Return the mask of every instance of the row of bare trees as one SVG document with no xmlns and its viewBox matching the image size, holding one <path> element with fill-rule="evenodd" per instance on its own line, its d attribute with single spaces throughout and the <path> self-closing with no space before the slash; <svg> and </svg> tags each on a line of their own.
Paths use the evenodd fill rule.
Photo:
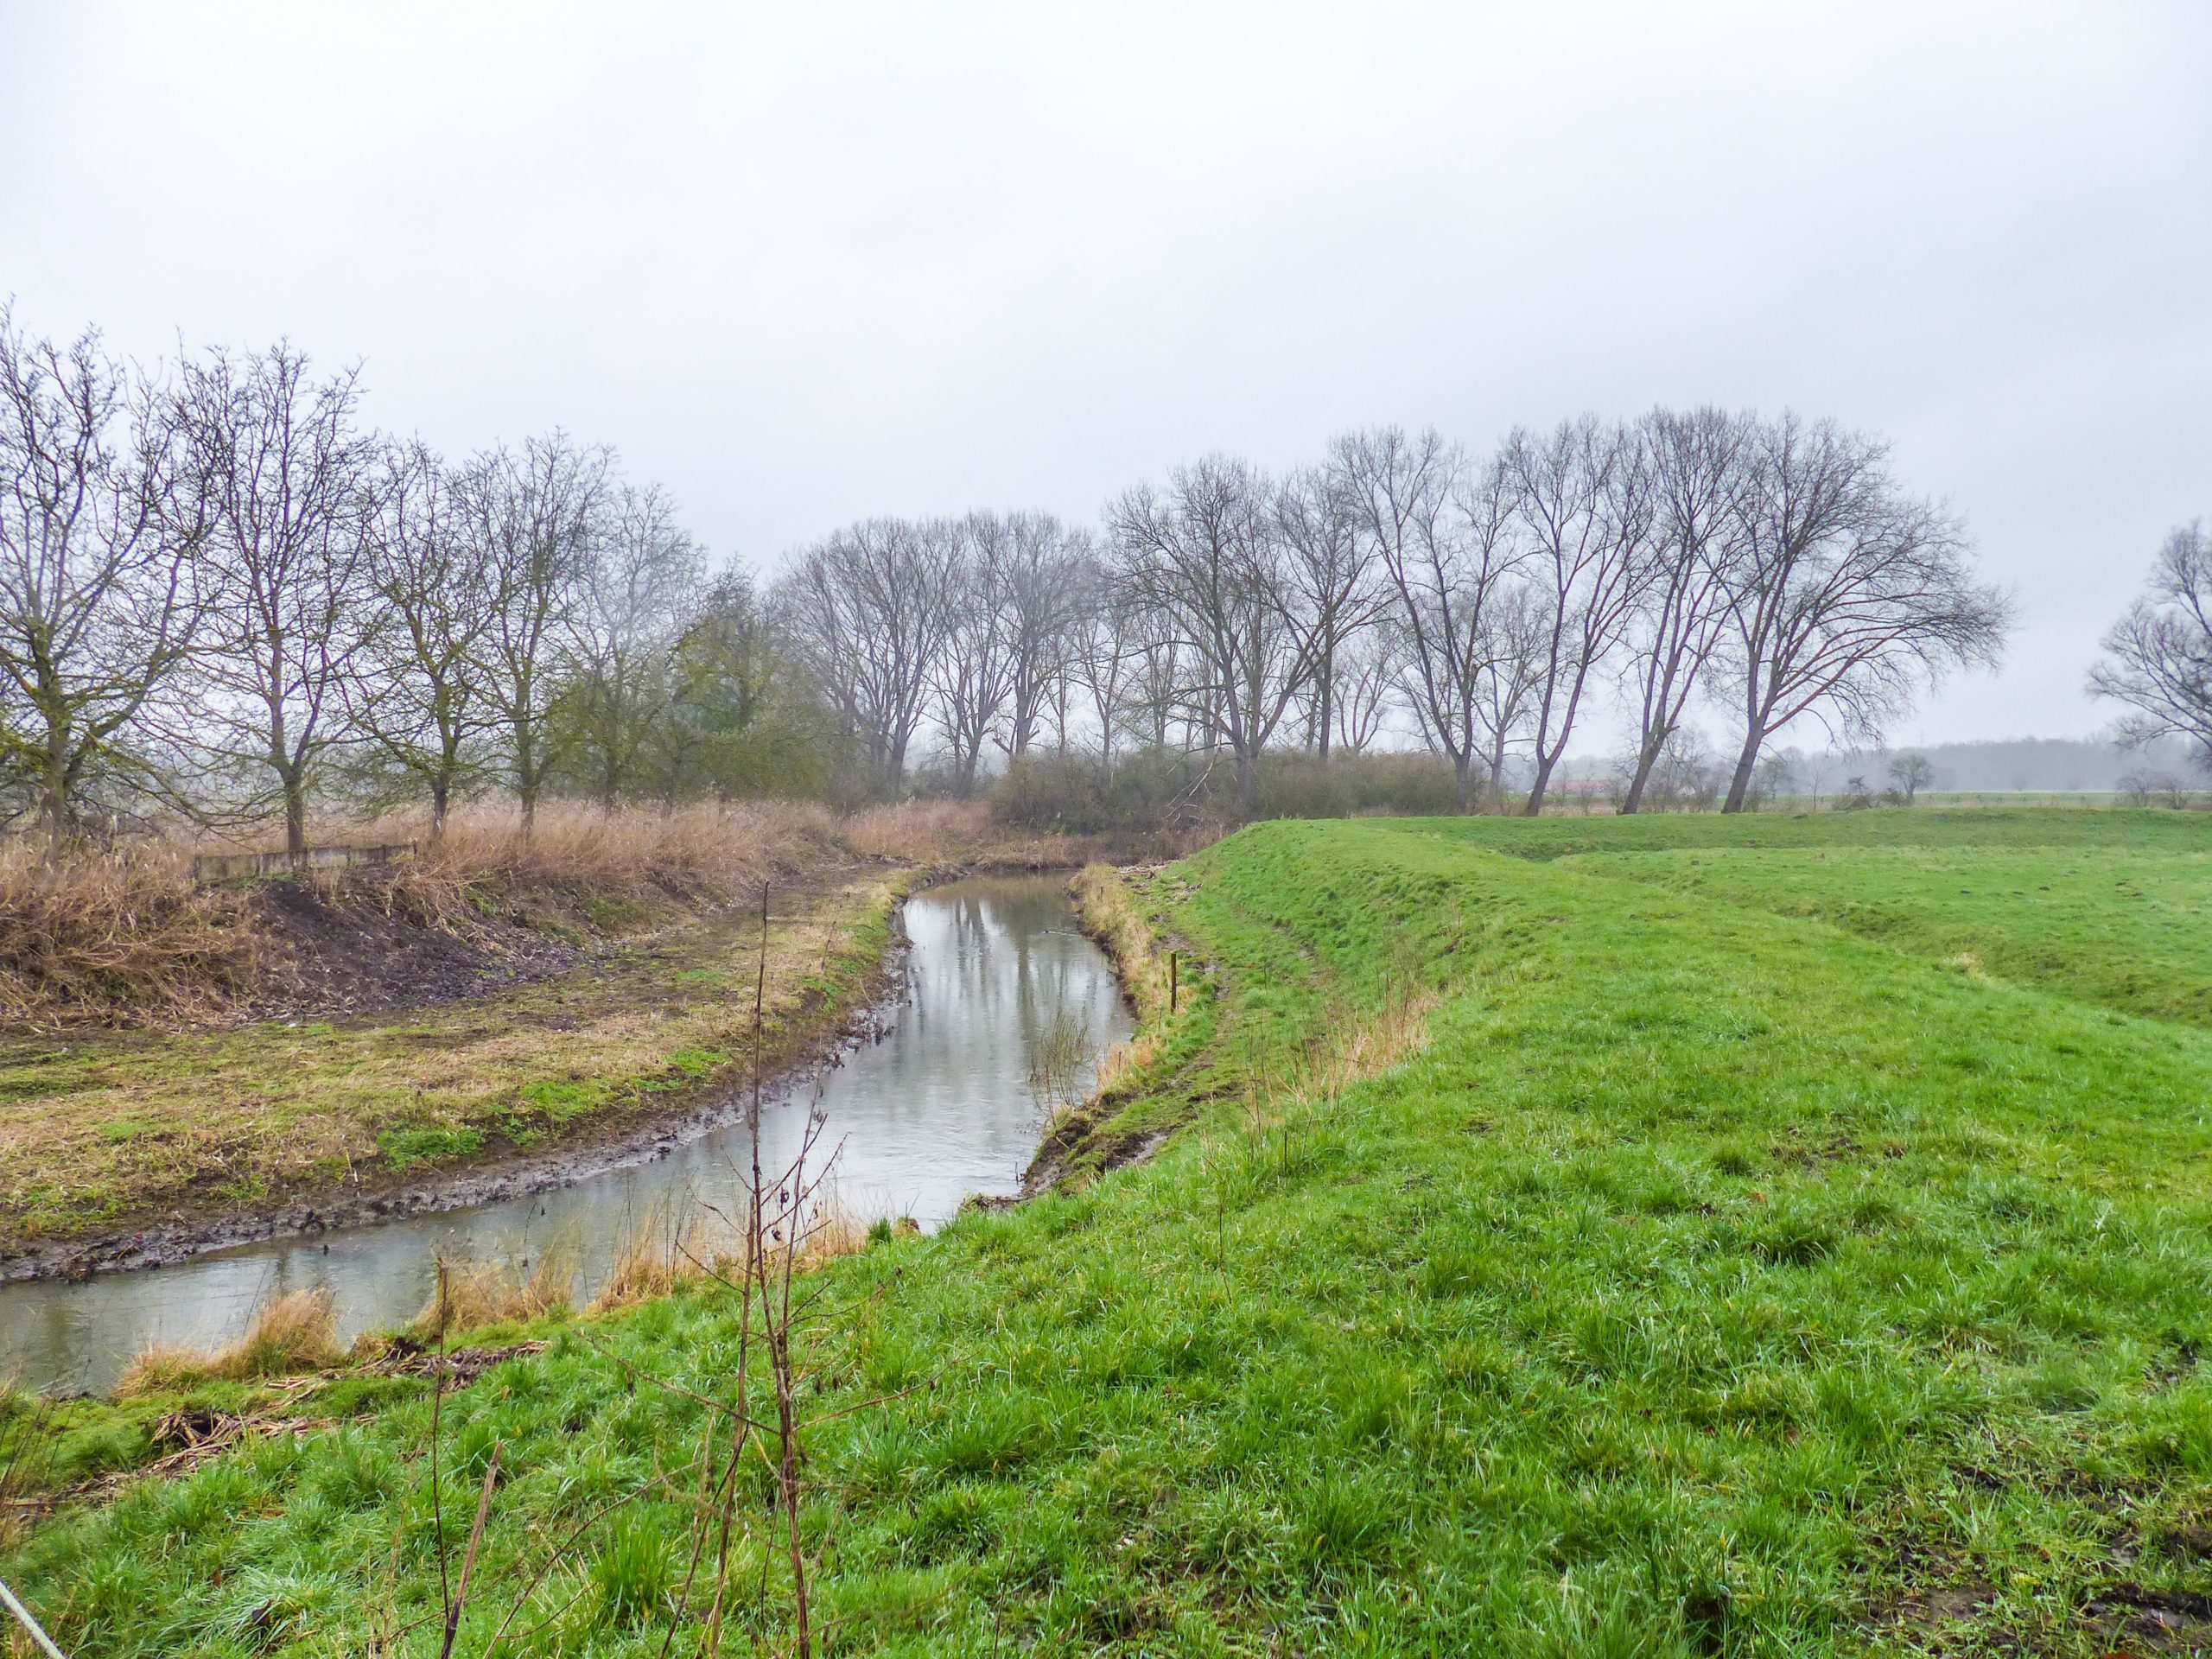
<svg viewBox="0 0 2212 1659">
<path fill-rule="evenodd" d="M 65 346 L 29 337 L 0 315 L 0 787 L 60 849 L 103 817 L 155 801 L 204 816 L 280 811 L 296 850 L 317 788 L 428 804 L 435 832 L 454 799 L 486 787 L 512 793 L 527 825 L 549 790 L 613 803 L 749 791 L 906 791 L 923 760 L 956 793 L 1039 748 L 1090 754 L 1107 779 L 1129 750 L 1180 750 L 1223 760 L 1249 813 L 1263 754 L 1421 743 L 1451 765 L 1462 810 L 1486 799 L 1538 813 L 1594 708 L 1620 707 L 1635 730 L 1623 804 L 1635 811 L 1700 701 L 1729 709 L 1741 736 L 1724 804 L 1744 806 L 1765 746 L 1801 720 L 1863 737 L 1952 669 L 1994 661 L 2009 620 L 2005 596 L 1977 580 L 1959 523 L 1895 480 L 1879 442 L 1828 422 L 1699 410 L 1515 430 L 1487 453 L 1389 427 L 1345 435 L 1314 465 L 1274 477 L 1238 459 L 1211 455 L 1117 496 L 1096 530 L 1027 512 L 860 522 L 798 552 L 760 602 L 741 574 L 715 577 L 664 491 L 626 480 L 612 451 L 554 434 L 453 461 L 365 424 L 357 371 L 321 373 L 287 345 L 245 356 L 214 350 L 146 375 L 111 362 L 92 332 Z"/>
<path fill-rule="evenodd" d="M 1637 810 L 1666 748 L 1700 697 L 1732 709 L 1742 727 L 1725 807 L 1744 806 L 1763 751 L 1777 733 L 1808 717 L 1854 737 L 1874 733 L 1950 670 L 1995 662 L 2010 620 L 2006 597 L 1976 578 L 1961 527 L 1944 509 L 1900 487 L 1879 442 L 1829 423 L 1699 410 L 1514 431 L 1488 454 L 1390 427 L 1343 436 L 1319 464 L 1277 479 L 1230 457 L 1210 456 L 1114 499 L 1098 535 L 1035 515 L 860 524 L 804 551 L 776 590 L 777 604 L 812 671 L 891 787 L 902 785 L 918 733 L 939 734 L 956 788 L 971 787 L 987 747 L 1017 759 L 1049 728 L 1058 746 L 1083 741 L 1110 772 L 1118 744 L 1180 745 L 1226 755 L 1248 811 L 1262 754 L 1295 743 L 1321 757 L 1409 731 L 1452 765 L 1461 810 L 1522 780 L 1520 810 L 1539 813 L 1577 730 L 1601 699 L 1622 702 L 1636 727 L 1624 810 Z"/>
<path fill-rule="evenodd" d="M 613 800 L 808 784 L 812 730 L 744 577 L 714 578 L 664 492 L 624 479 L 613 452 L 554 434 L 453 461 L 364 426 L 357 371 L 321 374 L 287 345 L 246 357 L 213 351 L 149 377 L 110 359 L 92 332 L 66 345 L 29 337 L 0 314 L 0 788 L 59 851 L 103 819 L 160 804 L 204 817 L 281 812 L 291 849 L 302 849 L 315 790 L 334 782 L 359 799 L 427 803 L 435 835 L 454 798 L 486 785 L 512 791 L 527 826 L 549 788 Z"/>
</svg>

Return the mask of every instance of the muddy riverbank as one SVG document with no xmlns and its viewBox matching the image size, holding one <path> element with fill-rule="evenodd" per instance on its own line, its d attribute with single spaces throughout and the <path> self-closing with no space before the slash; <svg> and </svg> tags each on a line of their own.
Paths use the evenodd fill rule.
<svg viewBox="0 0 2212 1659">
<path fill-rule="evenodd" d="M 927 1228 L 949 1217 L 970 1196 L 1014 1196 L 1050 1118 L 1089 1091 L 1099 1057 L 1129 1034 L 1130 1017 L 1109 961 L 1079 931 L 1062 876 L 959 880 L 913 893 L 887 927 L 876 991 L 804 1065 L 785 1071 L 784 1088 L 764 1090 L 763 1154 L 770 1168 L 790 1158 L 810 1114 L 824 1116 L 832 1202 L 852 1218 L 912 1217 Z M 440 1254 L 477 1262 L 571 1261 L 583 1296 L 636 1230 L 731 1210 L 749 1090 L 737 1085 L 658 1117 L 650 1134 L 422 1182 L 410 1190 L 366 1196 L 342 1218 L 325 1210 L 212 1224 L 198 1232 L 130 1242 L 99 1264 L 148 1270 L 0 1286 L 0 1364 L 39 1388 L 104 1389 L 130 1355 L 152 1341 L 202 1347 L 232 1338 L 267 1298 L 302 1289 L 329 1288 L 349 1332 L 402 1324 L 420 1309 Z"/>
<path fill-rule="evenodd" d="M 12 1154 L 0 1179 L 0 1281 L 92 1274 L 170 1262 L 207 1249 L 460 1207 L 553 1187 L 642 1158 L 724 1122 L 732 1092 L 753 1077 L 752 997 L 762 966 L 759 912 L 732 909 L 592 957 L 565 975 L 537 983 L 373 1018 L 272 1022 L 233 1031 L 19 1043 L 0 1055 L 0 1125 Z M 887 1017 L 899 963 L 893 915 L 915 873 L 866 866 L 772 896 L 759 1067 L 769 1082 L 812 1069 L 866 1037 Z"/>
</svg>

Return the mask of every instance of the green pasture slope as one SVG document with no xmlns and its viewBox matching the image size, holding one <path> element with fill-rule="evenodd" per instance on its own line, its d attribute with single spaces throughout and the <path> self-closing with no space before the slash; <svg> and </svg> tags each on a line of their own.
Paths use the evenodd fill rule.
<svg viewBox="0 0 2212 1659">
<path fill-rule="evenodd" d="M 1185 950 L 1211 964 L 1149 1085 L 1194 1119 L 1154 1160 L 1070 1195 L 874 1247 L 821 1276 L 808 1522 L 824 1554 L 817 1597 L 832 1653 L 1779 1654 L 2186 1651 L 2212 1631 L 2212 1041 L 2200 998 L 2212 953 L 2201 918 L 2212 817 L 2074 811 L 1595 822 L 1273 823 L 1249 830 L 1150 882 L 1148 899 Z M 426 1400 L 416 1395 L 339 1433 L 269 1440 L 41 1533 L 7 1569 L 79 1655 L 357 1653 L 377 1630 L 404 1630 L 394 1652 L 437 1650 Z M 695 1292 L 599 1324 L 556 1325 L 545 1355 L 502 1368 L 447 1402 L 442 1507 L 458 1535 L 496 1439 L 503 1472 L 457 1653 L 475 1654 L 574 1521 L 632 1491 L 535 1589 L 505 1652 L 657 1655 L 683 1564 L 701 1408 L 643 1376 L 714 1394 L 734 1363 L 731 1324 L 714 1297 Z M 1410 995 L 1435 1002 L 1427 1047 L 1366 1082 L 1293 1099 L 1299 1060 Z M 781 1635 L 764 1471 L 747 1466 L 735 1653 Z"/>
</svg>

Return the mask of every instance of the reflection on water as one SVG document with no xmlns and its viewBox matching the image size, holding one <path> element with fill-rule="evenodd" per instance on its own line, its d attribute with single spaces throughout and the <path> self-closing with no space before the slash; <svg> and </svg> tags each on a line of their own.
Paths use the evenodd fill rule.
<svg viewBox="0 0 2212 1659">
<path fill-rule="evenodd" d="M 907 993 L 888 1032 L 827 1075 L 822 1095 L 837 1202 L 857 1217 L 909 1216 L 931 1227 L 948 1218 L 969 1193 L 1011 1194 L 1034 1150 L 1041 1123 L 1038 1078 L 1087 1087 L 1088 1059 L 1075 1079 L 1064 1076 L 1071 1031 L 1090 1058 L 1128 1034 L 1128 1022 L 1104 957 L 1075 931 L 1067 897 L 1053 878 L 969 880 L 918 893 L 906 905 Z M 580 1255 L 587 1287 L 603 1274 L 613 1249 L 632 1228 L 649 1217 L 707 1204 L 734 1213 L 742 1205 L 737 1170 L 747 1147 L 741 1125 L 716 1130 L 657 1159 L 585 1179 L 573 1185 L 494 1205 L 201 1255 L 173 1266 L 92 1279 L 0 1286 L 0 1373 L 39 1389 L 106 1389 L 132 1354 L 153 1341 L 210 1346 L 241 1334 L 255 1306 L 276 1294 L 326 1285 L 334 1293 L 346 1334 L 411 1319 L 429 1298 L 435 1253 L 520 1262 L 549 1249 Z M 780 1170 L 797 1151 L 812 1090 L 804 1087 L 763 1109 L 763 1168 Z"/>
</svg>

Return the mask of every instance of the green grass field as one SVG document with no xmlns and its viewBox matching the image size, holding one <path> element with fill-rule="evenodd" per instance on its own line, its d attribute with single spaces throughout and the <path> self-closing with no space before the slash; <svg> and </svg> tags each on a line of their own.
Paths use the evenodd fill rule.
<svg viewBox="0 0 2212 1659">
<path fill-rule="evenodd" d="M 933 1238 L 886 1241 L 819 1273 L 805 1443 L 825 1650 L 836 1653 L 1522 1654 L 2152 1653 L 2212 1642 L 2212 1045 L 2209 815 L 1923 810 L 1793 817 L 1274 823 L 1249 830 L 1143 883 L 1140 900 L 1207 971 L 1126 1106 L 1148 1123 L 1192 1120 L 1152 1161 L 1004 1215 L 971 1214 Z M 340 1433 L 274 1438 L 37 1532 L 7 1572 L 79 1655 L 437 1652 L 428 1399 L 387 1388 L 380 1408 Z M 446 1402 L 439 1508 L 457 1548 L 495 1440 L 503 1472 L 456 1653 L 481 1654 L 517 1600 L 503 1653 L 693 1653 L 697 1615 L 665 1646 L 692 1530 L 705 1398 L 725 1398 L 735 1345 L 725 1297 L 696 1289 L 604 1322 L 556 1322 L 545 1355 L 504 1367 Z M 735 1548 L 743 1593 L 728 1652 L 784 1640 L 785 1599 L 765 1469 L 747 1465 Z M 72 1455 L 129 1428 L 86 1418 Z"/>
</svg>

